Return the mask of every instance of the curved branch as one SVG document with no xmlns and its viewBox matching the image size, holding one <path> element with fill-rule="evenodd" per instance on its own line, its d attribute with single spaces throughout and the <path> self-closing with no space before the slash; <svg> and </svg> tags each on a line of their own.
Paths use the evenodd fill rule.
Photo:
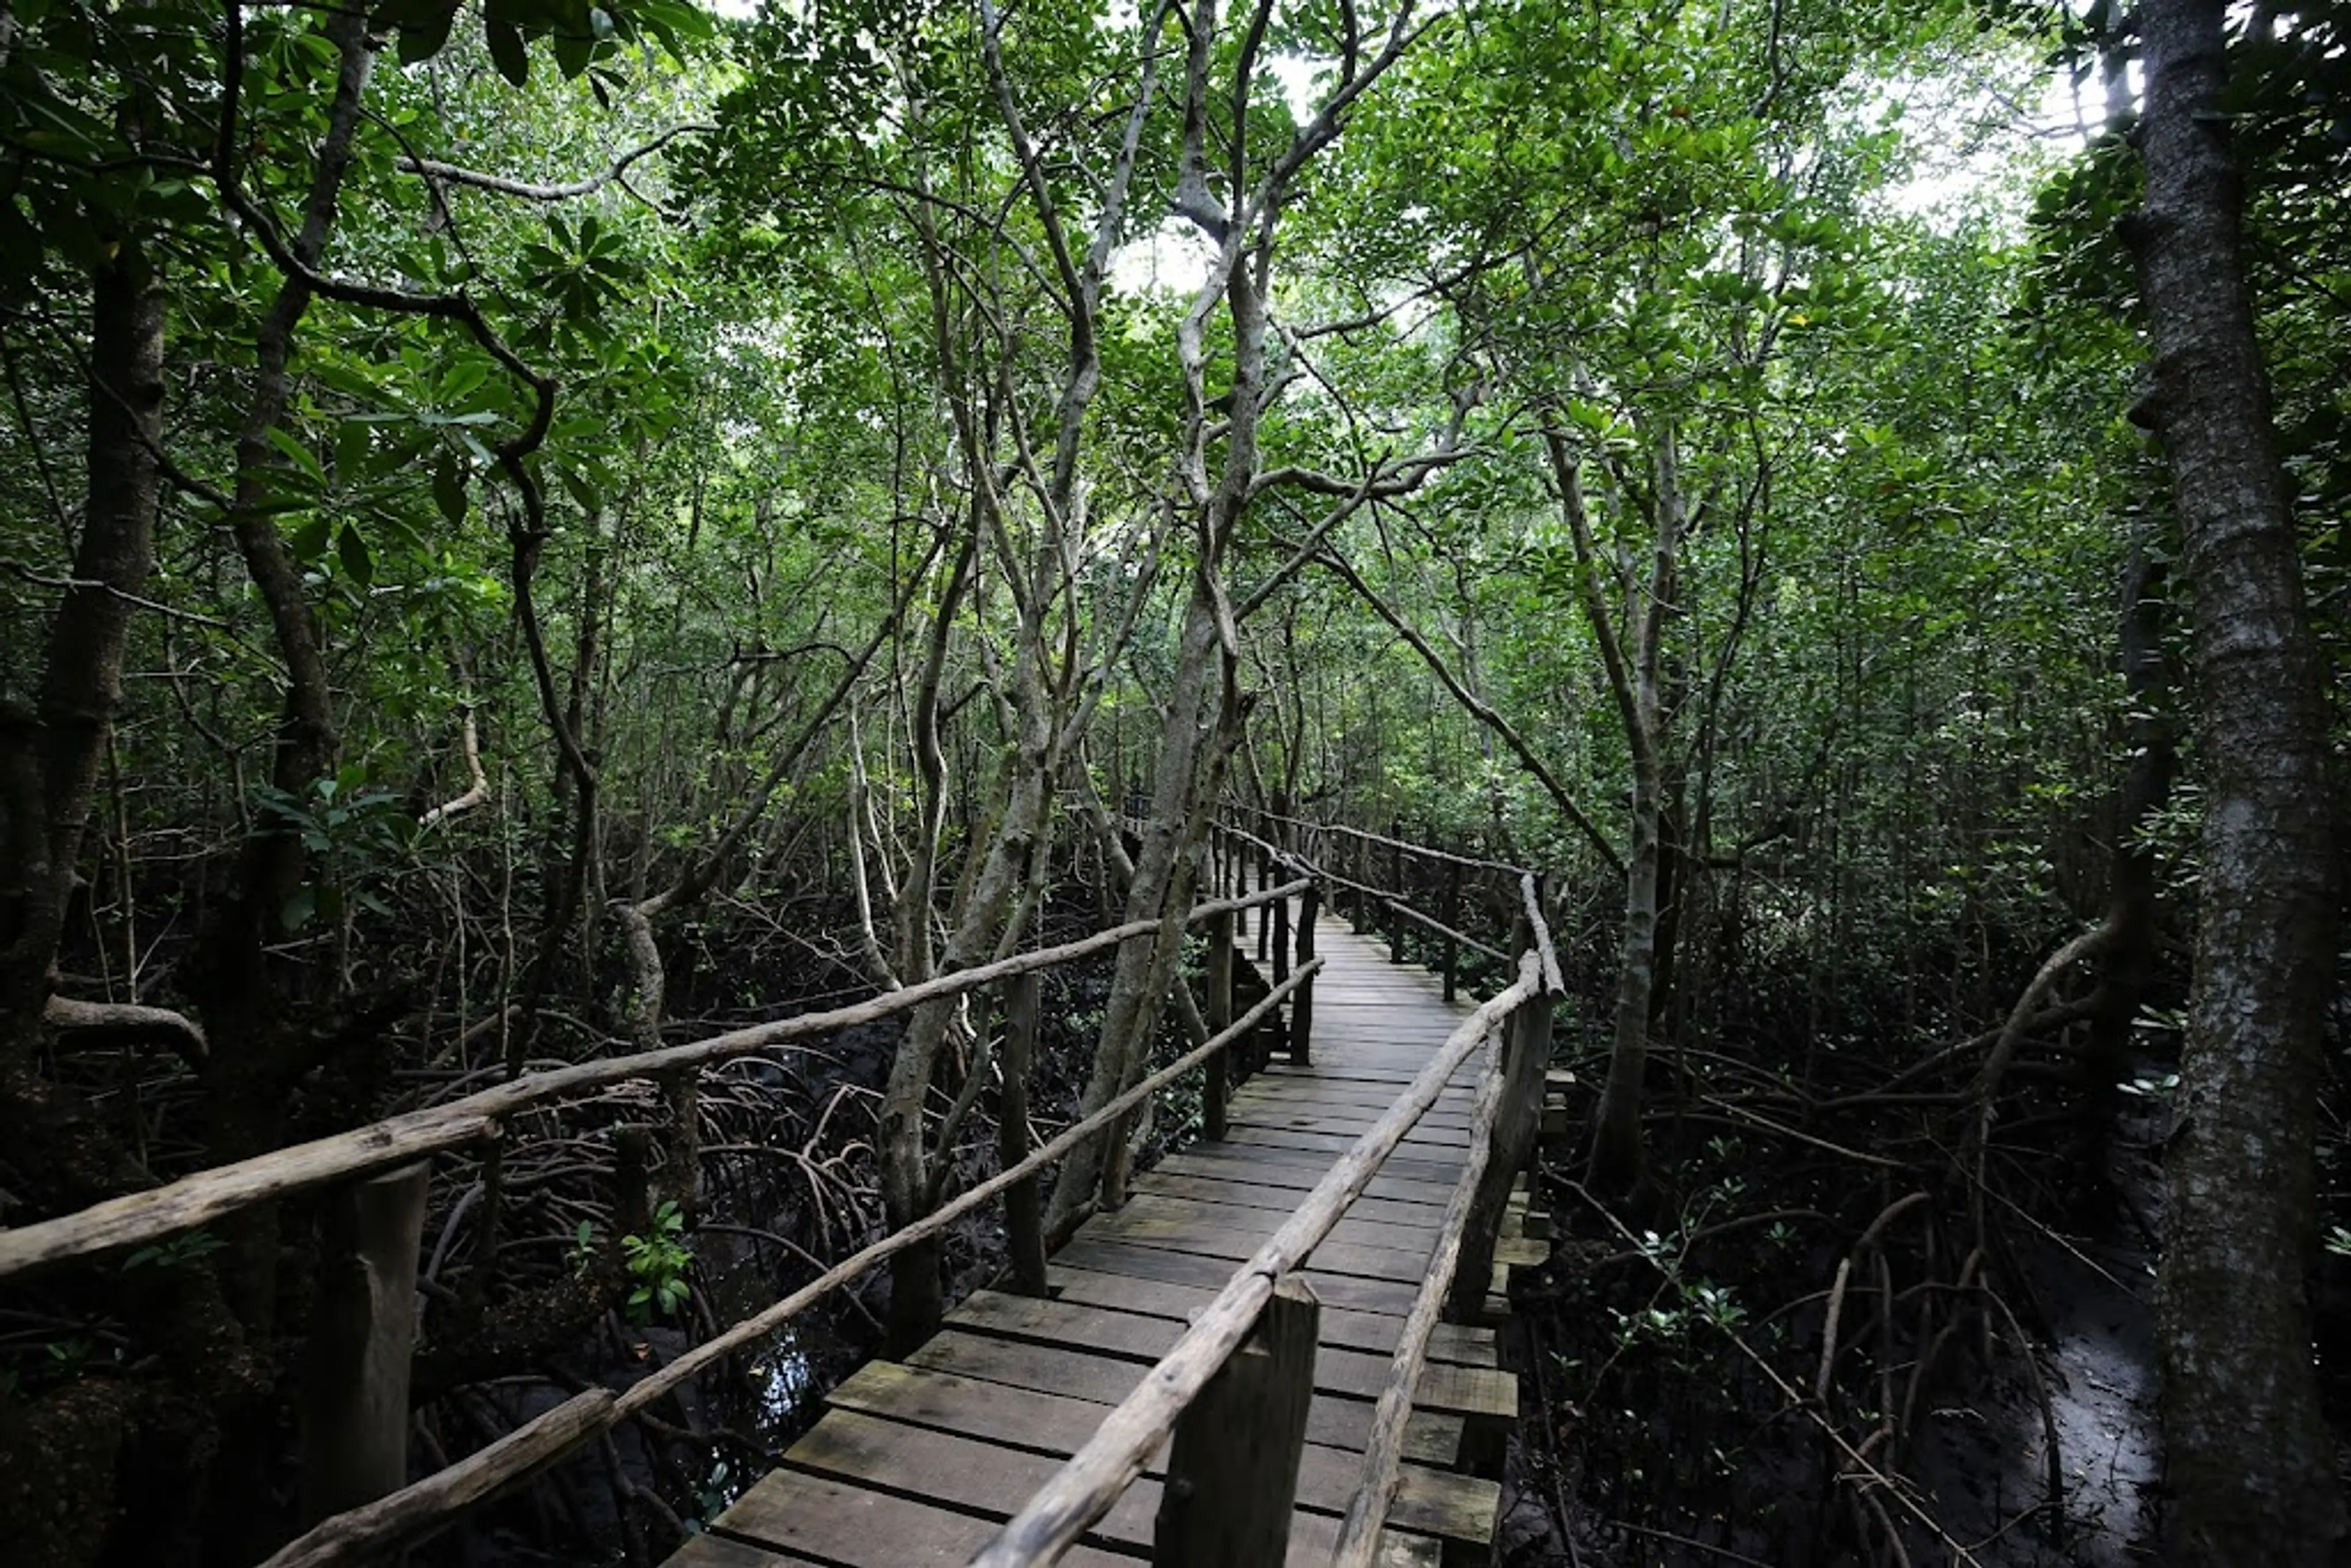
<svg viewBox="0 0 2351 1568">
<path fill-rule="evenodd" d="M 658 151 L 684 134 L 715 132 L 716 125 L 705 122 L 687 122 L 672 128 L 648 142 L 621 156 L 608 169 L 577 181 L 550 184 L 538 184 L 429 159 L 403 156 L 395 162 L 398 171 L 533 201 L 558 202 L 590 194 L 622 179 L 631 165 Z"/>
</svg>

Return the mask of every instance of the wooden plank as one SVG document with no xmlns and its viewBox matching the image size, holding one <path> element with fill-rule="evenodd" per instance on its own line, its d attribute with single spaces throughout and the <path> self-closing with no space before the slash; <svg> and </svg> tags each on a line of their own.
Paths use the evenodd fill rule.
<svg viewBox="0 0 2351 1568">
<path fill-rule="evenodd" d="M 1357 1089 L 1336 1085 L 1270 1084 L 1260 1076 L 1253 1079 L 1232 1097 L 1232 1104 L 1272 1108 L 1301 1105 L 1324 1110 L 1377 1115 L 1405 1086 L 1366 1085 Z M 1424 1115 L 1424 1120 L 1466 1120 L 1467 1111 L 1461 1092 L 1448 1088 Z"/>
<path fill-rule="evenodd" d="M 910 1354 L 905 1364 L 980 1381 L 1067 1396 L 1102 1405 L 1115 1405 L 1141 1381 L 1137 1364 L 1058 1348 L 989 1338 L 946 1329 Z M 1319 1390 L 1309 1410 L 1308 1441 L 1359 1451 L 1369 1436 L 1372 1405 L 1360 1398 Z M 1408 1441 L 1407 1455 L 1424 1463 L 1452 1464 L 1463 1429 L 1460 1417 L 1431 1410 L 1416 1441 Z M 1444 1441 L 1448 1432 L 1458 1440 L 1450 1447 Z"/>
<path fill-rule="evenodd" d="M 925 1427 L 1058 1458 L 1077 1451 L 1107 1414 L 1107 1406 L 884 1362 L 870 1363 L 829 1396 L 828 1404 L 896 1422 Z M 1478 1545 L 1487 1542 L 1499 1498 L 1494 1483 L 1417 1464 L 1407 1464 L 1388 1521 L 1401 1528 Z M 1301 1460 L 1298 1507 L 1336 1516 L 1345 1512 L 1361 1481 L 1361 1459 L 1355 1451 L 1309 1441 Z M 1443 1450 L 1448 1437 L 1458 1441 L 1458 1426 L 1417 1416 L 1406 1437 L 1427 1452 Z M 1165 1449 L 1146 1464 L 1145 1475 L 1156 1479 L 1165 1475 Z"/>
<path fill-rule="evenodd" d="M 1240 1155 L 1260 1147 L 1280 1155 L 1306 1155 L 1317 1159 L 1326 1173 L 1353 1145 L 1354 1139 L 1306 1133 L 1285 1133 L 1247 1126 L 1232 1128 L 1227 1143 L 1216 1146 Z M 1445 1186 L 1457 1179 L 1465 1163 L 1458 1158 L 1447 1159 L 1399 1154 L 1384 1162 L 1380 1174 Z"/>
<path fill-rule="evenodd" d="M 1243 1179 L 1221 1179 L 1155 1170 L 1136 1180 L 1134 1190 L 1139 1194 L 1257 1208 L 1285 1214 L 1294 1207 L 1300 1196 L 1296 1188 L 1255 1184 Z M 1431 1204 L 1366 1197 L 1357 1200 L 1348 1212 L 1351 1218 L 1397 1225 L 1433 1225 L 1442 1217 L 1442 1207 Z"/>
<path fill-rule="evenodd" d="M 1368 1096 L 1360 1100 L 1323 1094 L 1258 1089 L 1233 1096 L 1228 1106 L 1236 1117 L 1280 1120 L 1300 1116 L 1360 1121 L 1368 1126 L 1384 1112 L 1384 1104 Z M 1441 1128 L 1456 1132 L 1466 1131 L 1468 1117 L 1467 1110 L 1458 1105 L 1458 1097 L 1449 1095 L 1420 1118 L 1419 1128 Z"/>
<path fill-rule="evenodd" d="M 1080 1238 L 1057 1254 L 1056 1265 L 1172 1283 L 1205 1286 L 1213 1293 L 1229 1279 L 1236 1265 L 1227 1259 L 1104 1239 Z M 1325 1303 L 1340 1303 L 1354 1310 L 1392 1312 L 1400 1316 L 1408 1312 L 1414 1291 L 1412 1284 L 1355 1276 L 1325 1274 L 1310 1269 L 1309 1275 Z"/>
<path fill-rule="evenodd" d="M 1352 1141 L 1377 1124 L 1379 1116 L 1361 1110 L 1308 1106 L 1267 1108 L 1262 1105 L 1243 1110 L 1228 1108 L 1228 1128 L 1252 1127 L 1279 1132 L 1313 1133 Z M 1444 1159 L 1460 1151 L 1467 1127 L 1458 1122 L 1431 1125 L 1426 1118 L 1404 1137 L 1399 1152 L 1412 1157 Z"/>
<path fill-rule="evenodd" d="M 959 1568 L 996 1534 L 996 1521 L 793 1470 L 778 1470 L 758 1483 L 717 1521 L 714 1530 L 764 1548 L 804 1554 L 843 1568 Z M 1079 1544 L 1059 1561 L 1074 1568 L 1134 1568 L 1134 1559 Z"/>
<path fill-rule="evenodd" d="M 1078 1238 L 1118 1240 L 1230 1260 L 1236 1263 L 1248 1260 L 1266 1239 L 1263 1232 L 1238 1233 L 1219 1227 L 1211 1218 L 1195 1217 L 1179 1220 L 1151 1217 L 1134 1218 L 1117 1215 L 1097 1217 L 1080 1228 Z M 1309 1259 L 1316 1273 L 1341 1274 L 1415 1282 L 1424 1275 L 1427 1249 L 1418 1251 L 1326 1241 L 1312 1249 Z"/>
<path fill-rule="evenodd" d="M 1217 1179 L 1242 1181 L 1270 1187 L 1294 1188 L 1301 1199 L 1328 1167 L 1318 1156 L 1290 1151 L 1251 1149 L 1245 1153 L 1220 1146 L 1195 1148 L 1162 1158 L 1154 1170 L 1178 1175 L 1195 1175 Z M 1384 1172 L 1366 1186 L 1365 1196 L 1441 1205 L 1450 1189 L 1446 1184 L 1400 1176 L 1392 1172 Z"/>
<path fill-rule="evenodd" d="M 995 1518 L 1008 1517 L 1019 1501 L 1045 1484 L 1059 1466 L 1055 1458 L 925 1427 L 900 1424 L 852 1410 L 833 1408 L 784 1456 L 784 1466 L 854 1485 Z M 1087 1534 L 1086 1543 L 1110 1550 L 1149 1551 L 1159 1488 L 1155 1484 L 1133 1487 Z"/>
<path fill-rule="evenodd" d="M 1059 1300 L 1184 1322 L 1214 1301 L 1215 1286 L 1175 1284 L 1056 1266 L 1050 1272 L 1050 1290 Z M 1389 1355 L 1395 1347 L 1404 1320 L 1399 1314 L 1325 1306 L 1322 1317 L 1323 1343 L 1332 1346 Z M 1491 1329 L 1440 1323 L 1431 1338 L 1431 1359 L 1461 1365 L 1498 1366 L 1499 1344 Z"/>
<path fill-rule="evenodd" d="M 664 1568 L 810 1568 L 810 1560 L 778 1553 L 726 1537 L 699 1533 L 688 1536 L 678 1551 L 664 1560 Z"/>
<path fill-rule="evenodd" d="M 1300 1151 L 1322 1156 L 1327 1169 L 1353 1146 L 1355 1140 L 1347 1136 L 1305 1132 L 1290 1132 L 1249 1126 L 1235 1126 L 1223 1147 L 1237 1149 L 1259 1146 L 1275 1149 Z M 1406 1145 L 1419 1153 L 1399 1154 L 1383 1163 L 1384 1172 L 1442 1184 L 1457 1178 L 1464 1166 L 1462 1159 L 1439 1157 L 1428 1145 Z"/>
<path fill-rule="evenodd" d="M 1038 1301 L 982 1291 L 947 1320 L 957 1329 L 974 1334 L 1113 1357 L 1147 1368 L 1172 1349 L 1188 1324 L 1178 1318 L 1141 1315 L 1063 1301 Z M 1389 1354 L 1327 1345 L 1315 1362 L 1314 1386 L 1323 1392 L 1375 1398 L 1388 1373 Z M 1483 1415 L 1481 1406 L 1458 1412 L 1467 1415 Z M 1442 1403 L 1431 1400 L 1429 1408 L 1447 1408 Z"/>
<path fill-rule="evenodd" d="M 1144 1228 L 1164 1224 L 1181 1225 L 1205 1221 L 1234 1234 L 1270 1235 L 1289 1218 L 1286 1211 L 1193 1197 L 1139 1193 L 1132 1197 L 1117 1218 Z M 1369 1247 L 1383 1247 L 1426 1258 L 1437 1234 L 1437 1215 L 1416 1222 L 1400 1222 L 1360 1217 L 1352 1208 L 1333 1228 L 1323 1246 L 1336 1243 Z"/>
</svg>

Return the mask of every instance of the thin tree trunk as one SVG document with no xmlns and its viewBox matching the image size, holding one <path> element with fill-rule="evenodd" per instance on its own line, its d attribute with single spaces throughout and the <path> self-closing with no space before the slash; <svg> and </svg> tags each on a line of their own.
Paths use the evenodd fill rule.
<svg viewBox="0 0 2351 1568">
<path fill-rule="evenodd" d="M 2147 200 L 2133 226 L 2153 335 L 2155 392 L 2142 410 L 2165 443 L 2194 604 L 2193 665 L 2206 803 L 2197 958 L 2176 1127 L 2168 1145 L 2167 1228 L 2158 1301 L 2169 1488 L 2169 1560 L 2213 1568 L 2335 1561 L 2347 1523 L 2316 1392 L 2307 1281 L 2316 1239 L 2314 1142 L 2324 1013 L 2335 961 L 2335 876 L 2322 667 L 2310 623 L 2238 233 L 2242 198 L 2229 129 L 2223 0 L 2148 0 L 2141 13 L 2149 88 L 2141 133 Z"/>
<path fill-rule="evenodd" d="M 133 599 L 143 591 L 152 562 L 159 486 L 157 456 L 162 398 L 163 305 L 162 289 L 144 254 L 126 239 L 114 260 L 93 277 L 89 367 L 88 503 L 71 579 L 52 621 L 37 707 L 5 716 L 8 799 L 4 810 L 16 859 L 5 893 L 6 946 L 0 961 L 0 1070 L 26 1067 L 38 1033 L 79 852 L 120 691 L 120 674 Z"/>
</svg>

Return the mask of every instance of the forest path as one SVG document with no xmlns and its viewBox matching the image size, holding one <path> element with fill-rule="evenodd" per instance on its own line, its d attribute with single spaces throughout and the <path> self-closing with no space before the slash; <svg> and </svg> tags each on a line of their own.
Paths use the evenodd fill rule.
<svg viewBox="0 0 2351 1568">
<path fill-rule="evenodd" d="M 771 1472 L 669 1560 L 668 1568 L 764 1568 L 779 1563 L 882 1568 L 963 1563 L 1079 1448 L 1228 1281 L 1395 1099 L 1472 1009 L 1446 1000 L 1435 977 L 1387 962 L 1384 949 L 1328 915 L 1317 921 L 1314 949 L 1328 960 L 1315 985 L 1309 1066 L 1270 1065 L 1232 1092 L 1227 1140 L 1197 1143 L 1136 1178 L 1124 1208 L 1092 1218 L 1051 1260 L 1049 1300 L 977 1291 L 904 1362 L 871 1361 L 827 1396 L 827 1413 Z M 1322 1303 L 1314 1385 L 1288 1560 L 1324 1563 L 1357 1484 L 1376 1398 L 1437 1240 L 1445 1205 L 1466 1166 L 1471 1100 L 1481 1059 L 1473 1053 L 1343 1220 L 1309 1257 L 1305 1276 Z M 1516 1379 L 1499 1369 L 1491 1329 L 1439 1326 L 1416 1393 L 1403 1477 L 1383 1540 L 1384 1563 L 1486 1563 L 1500 1496 L 1497 1485 L 1465 1471 L 1493 1468 L 1516 1410 Z M 1150 1557 L 1165 1448 L 1063 1563 L 1098 1568 Z"/>
</svg>

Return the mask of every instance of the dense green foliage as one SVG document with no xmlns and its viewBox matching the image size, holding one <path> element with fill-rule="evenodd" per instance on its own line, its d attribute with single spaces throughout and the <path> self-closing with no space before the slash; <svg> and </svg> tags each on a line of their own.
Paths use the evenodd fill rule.
<svg viewBox="0 0 2351 1568">
<path fill-rule="evenodd" d="M 1213 6 L 852 1 L 714 16 L 684 0 L 395 0 L 364 16 L 308 6 L 0 0 L 0 1069 L 14 1103 L 0 1201 L 42 1215 L 382 1115 L 478 1080 L 977 961 L 1084 912 L 1183 902 L 1198 834 L 1123 846 L 1103 808 L 1216 795 L 1544 865 L 1586 996 L 1568 1036 L 1596 1050 L 1606 1011 L 1662 1051 L 1735 1052 L 1763 1080 L 1833 1090 L 1850 1061 L 1894 1075 L 2001 1022 L 2045 956 L 2106 909 L 2120 849 L 2152 851 L 2168 938 L 2129 1058 L 2068 1082 L 2069 1107 L 2166 1067 L 2195 909 L 2197 789 L 2130 803 L 2132 759 L 2196 734 L 2167 682 L 2126 687 L 2117 621 L 2124 576 L 2177 552 L 2164 473 L 2132 419 L 2145 325 L 2120 222 L 2140 196 L 2126 86 L 2084 137 L 2030 125 L 2053 68 L 2123 83 L 2136 37 L 2111 4 L 2055 19 L 2022 7 L 1763 0 L 1638 7 L 1488 0 L 1401 16 L 1323 0 L 1218 17 Z M 182 1554 L 263 1549 L 291 1520 L 222 1517 L 207 1489 L 283 1464 L 276 1388 L 291 1364 L 308 1213 L 213 1236 L 171 1267 L 218 1285 L 119 1310 L 68 1291 L 0 1332 L 13 1442 L 70 1428 L 93 1474 L 162 1475 L 139 1531 Z M 2336 668 L 2351 659 L 2351 120 L 2341 8 L 2259 8 L 2235 46 L 2250 254 L 2316 624 Z M 547 1350 L 499 1323 L 691 1315 L 692 1128 L 651 1212 L 588 1218 L 491 1167 L 435 1186 L 448 1333 L 506 1347 L 441 1367 L 438 1398 Z M 897 1079 L 914 1129 L 856 1100 L 817 1233 L 910 1216 L 950 1181 L 968 1035 L 946 1015 Z M 42 1010 L 51 997 L 168 1008 L 207 1035 L 87 1046 Z M 67 1418 L 97 1321 L 125 1370 L 103 1439 Z M 123 1459 L 143 1377 L 214 1447 Z M 118 340 L 146 299 L 161 407 L 145 434 Z M 1714 1179 L 1694 1135 L 1658 1157 L 1668 1198 Z M 126 622 L 111 652 L 77 641 L 94 601 Z M 1148 1038 L 1158 1002 L 1089 1026 Z"/>
</svg>

